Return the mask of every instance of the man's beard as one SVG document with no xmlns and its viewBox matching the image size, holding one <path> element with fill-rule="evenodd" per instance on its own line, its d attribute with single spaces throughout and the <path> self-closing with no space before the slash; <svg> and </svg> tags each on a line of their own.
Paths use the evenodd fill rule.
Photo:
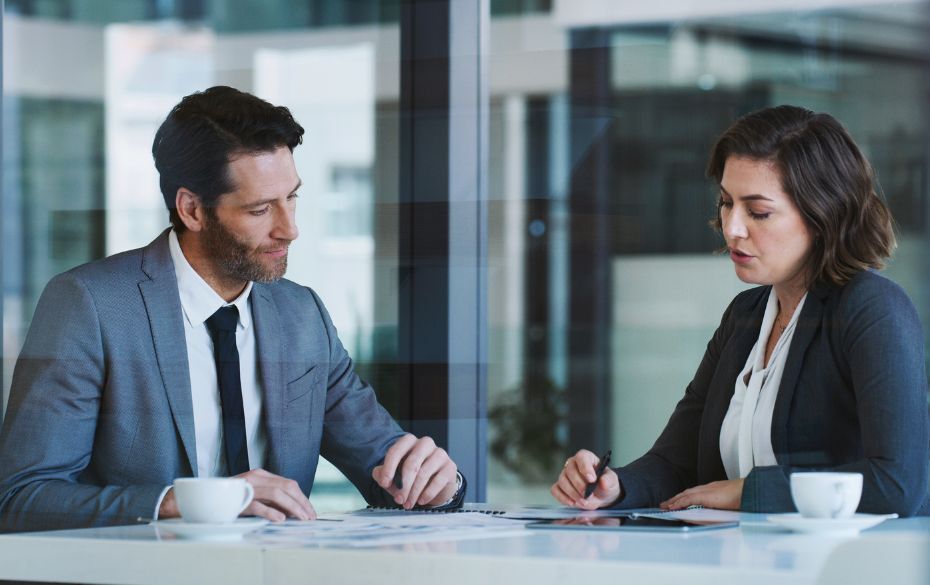
<svg viewBox="0 0 930 585">
<path fill-rule="evenodd" d="M 212 211 L 208 210 L 202 236 L 206 250 L 224 277 L 244 281 L 253 281 L 263 283 L 269 283 L 281 279 L 287 270 L 287 254 L 276 260 L 275 264 L 269 267 L 263 264 L 259 258 L 263 253 L 262 249 L 255 250 L 237 238 L 235 234 L 225 228 Z M 281 246 L 287 247 L 290 242 L 283 242 Z"/>
</svg>

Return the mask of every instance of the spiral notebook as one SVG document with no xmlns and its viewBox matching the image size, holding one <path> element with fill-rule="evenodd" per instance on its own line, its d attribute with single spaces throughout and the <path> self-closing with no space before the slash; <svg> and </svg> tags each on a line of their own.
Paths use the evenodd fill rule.
<svg viewBox="0 0 930 585">
<path fill-rule="evenodd" d="M 401 508 L 369 506 L 357 512 L 369 514 L 401 514 L 424 513 L 428 514 L 447 513 L 479 513 L 503 518 L 525 520 L 535 520 L 558 519 L 575 517 L 579 515 L 615 517 L 620 516 L 630 516 L 640 512 L 655 512 L 659 509 L 644 509 L 635 511 L 613 510 L 605 510 L 583 511 L 576 508 L 545 506 L 498 505 L 483 503 L 466 503 L 459 509 L 438 509 L 415 507 L 409 511 Z"/>
<path fill-rule="evenodd" d="M 535 521 L 564 519 L 582 517 L 595 518 L 599 517 L 656 518 L 663 518 L 694 522 L 737 522 L 741 519 L 739 512 L 699 507 L 693 507 L 682 510 L 670 511 L 657 508 L 625 509 L 602 509 L 590 511 L 583 511 L 575 508 L 543 506 L 505 506 L 477 503 L 469 503 L 458 509 L 448 510 L 440 510 L 425 508 L 415 508 L 411 510 L 387 507 L 369 507 L 356 512 L 362 514 L 396 515 L 413 514 L 441 514 L 474 512 L 507 519 Z"/>
<path fill-rule="evenodd" d="M 413 514 L 417 513 L 434 514 L 462 513 L 475 512 L 495 516 L 505 516 L 508 511 L 497 507 L 493 507 L 486 504 L 465 504 L 463 507 L 454 509 L 441 509 L 421 507 L 417 506 L 410 510 L 406 510 L 402 508 L 370 506 L 364 509 L 358 511 L 359 513 L 378 514 Z"/>
</svg>

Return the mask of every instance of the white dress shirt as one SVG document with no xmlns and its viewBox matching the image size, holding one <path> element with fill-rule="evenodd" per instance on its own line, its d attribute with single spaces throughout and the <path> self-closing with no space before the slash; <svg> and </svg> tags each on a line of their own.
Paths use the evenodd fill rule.
<svg viewBox="0 0 930 585">
<path fill-rule="evenodd" d="M 729 479 L 745 478 L 755 466 L 777 465 L 771 442 L 771 425 L 774 408 L 792 337 L 807 294 L 803 296 L 787 326 L 780 336 L 766 366 L 765 361 L 765 349 L 779 309 L 778 300 L 773 288 L 769 296 L 758 338 L 750 353 L 746 363 L 735 383 L 735 390 L 721 428 L 719 443 L 722 460 Z"/>
<path fill-rule="evenodd" d="M 256 365 L 256 344 L 250 303 L 251 281 L 235 300 L 228 303 L 211 288 L 187 261 L 180 247 L 175 230 L 169 233 L 169 247 L 174 266 L 183 311 L 194 419 L 197 466 L 196 473 L 197 477 L 225 476 L 227 468 L 223 446 L 221 407 L 212 340 L 205 321 L 222 306 L 235 305 L 239 314 L 239 322 L 236 329 L 236 342 L 239 355 L 241 383 L 249 464 L 251 469 L 263 467 L 266 439 L 262 416 L 261 386 Z"/>
</svg>

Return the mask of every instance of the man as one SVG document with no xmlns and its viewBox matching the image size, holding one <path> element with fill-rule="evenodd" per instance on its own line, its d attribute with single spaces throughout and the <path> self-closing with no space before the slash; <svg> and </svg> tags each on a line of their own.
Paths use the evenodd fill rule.
<svg viewBox="0 0 930 585">
<path fill-rule="evenodd" d="M 449 456 L 429 439 L 405 434 L 378 403 L 371 387 L 358 378 L 320 299 L 311 290 L 284 279 L 290 242 L 299 237 L 294 215 L 300 184 L 292 154 L 304 134 L 288 110 L 225 86 L 186 96 L 170 113 L 154 137 L 153 153 L 172 226 L 147 246 L 79 267 L 52 279 L 43 294 L 15 369 L 8 411 L 0 437 L 0 530 L 36 530 L 138 522 L 139 518 L 178 516 L 170 483 L 178 476 L 240 475 L 253 485 L 256 497 L 244 513 L 275 520 L 316 518 L 309 498 L 319 454 L 332 461 L 373 505 L 460 506 L 465 483 Z"/>
</svg>

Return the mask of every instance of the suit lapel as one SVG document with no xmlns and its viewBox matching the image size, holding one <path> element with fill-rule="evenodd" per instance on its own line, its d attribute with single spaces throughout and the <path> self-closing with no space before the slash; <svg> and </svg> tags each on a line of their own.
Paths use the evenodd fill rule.
<svg viewBox="0 0 930 585">
<path fill-rule="evenodd" d="M 276 306 L 266 285 L 256 283 L 253 288 L 251 306 L 255 329 L 257 365 L 262 385 L 263 416 L 268 438 L 266 467 L 270 472 L 284 474 L 284 455 L 287 451 L 286 447 L 283 361 L 284 351 L 284 340 Z"/>
<path fill-rule="evenodd" d="M 768 286 L 760 291 L 751 306 L 742 313 L 732 315 L 734 326 L 733 334 L 720 350 L 720 360 L 714 380 L 719 381 L 712 384 L 705 406 L 705 423 L 703 427 L 707 433 L 703 438 L 704 442 L 711 447 L 706 451 L 709 455 L 708 466 L 703 469 L 702 482 L 726 476 L 719 447 L 720 430 L 734 394 L 736 380 L 742 370 L 751 351 L 758 338 L 770 289 Z"/>
<path fill-rule="evenodd" d="M 829 292 L 824 285 L 815 285 L 810 290 L 798 319 L 789 349 L 772 416 L 771 433 L 772 446 L 779 464 L 791 464 L 788 460 L 788 441 L 787 424 L 791 406 L 806 351 L 817 332 L 820 330 L 825 298 Z"/>
<path fill-rule="evenodd" d="M 197 466 L 194 421 L 188 360 L 182 311 L 174 268 L 169 255 L 167 231 L 143 250 L 142 270 L 151 278 L 138 284 L 144 302 L 153 339 L 157 362 L 175 425 L 177 429 L 192 473 L 196 475 Z"/>
</svg>

